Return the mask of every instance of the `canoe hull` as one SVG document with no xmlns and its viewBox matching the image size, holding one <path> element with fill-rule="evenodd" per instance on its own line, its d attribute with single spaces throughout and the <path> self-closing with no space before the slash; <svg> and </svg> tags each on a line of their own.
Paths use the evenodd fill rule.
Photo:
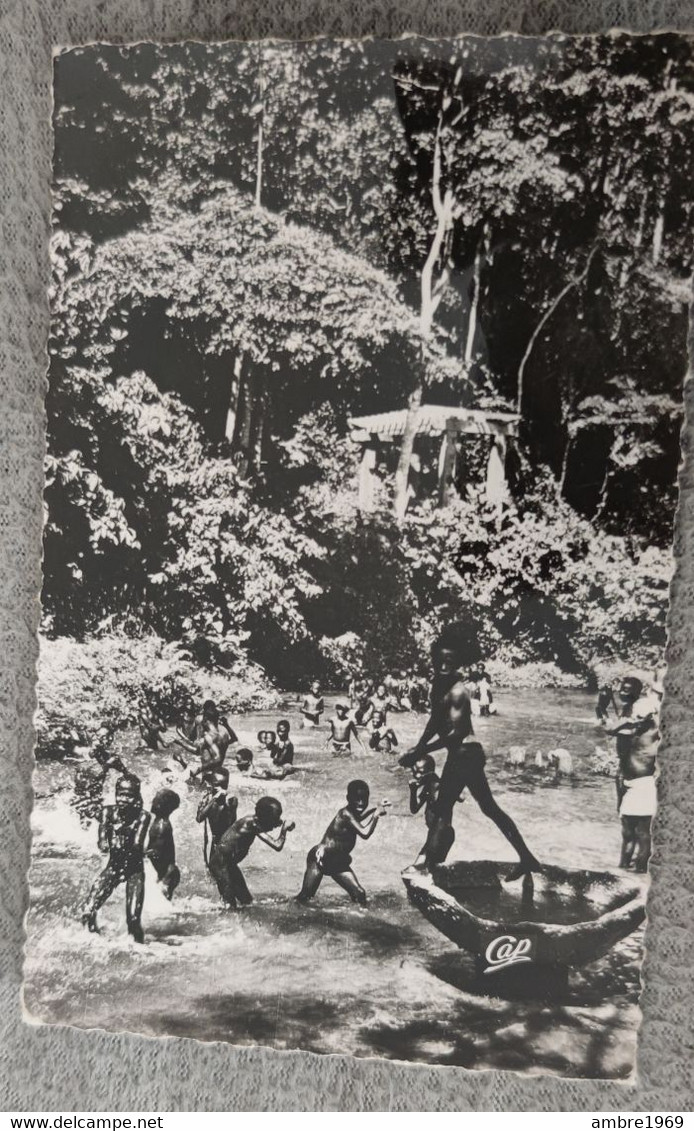
<svg viewBox="0 0 694 1131">
<path fill-rule="evenodd" d="M 591 918 L 571 923 L 554 923 L 524 919 L 521 902 L 517 919 L 483 918 L 465 905 L 466 893 L 485 888 L 501 888 L 501 878 L 513 865 L 489 861 L 461 862 L 435 869 L 433 875 L 409 872 L 402 875 L 410 901 L 432 924 L 457 946 L 475 955 L 482 978 L 492 978 L 513 966 L 530 973 L 531 967 L 573 968 L 594 961 L 606 953 L 620 940 L 635 930 L 645 919 L 645 887 L 635 878 L 602 873 L 546 867 L 534 880 L 541 890 L 564 893 L 567 901 L 580 898 L 591 910 Z"/>
</svg>

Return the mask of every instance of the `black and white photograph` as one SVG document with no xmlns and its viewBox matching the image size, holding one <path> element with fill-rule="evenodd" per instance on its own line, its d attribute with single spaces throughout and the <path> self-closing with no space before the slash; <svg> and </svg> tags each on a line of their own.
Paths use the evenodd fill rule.
<svg viewBox="0 0 694 1131">
<path fill-rule="evenodd" d="M 681 33 L 424 38 L 72 46 L 55 53 L 51 321 L 46 389 L 45 521 L 31 866 L 23 993 L 25 1016 L 34 1023 L 539 1075 L 633 1081 L 636 1063 L 662 696 L 667 693 L 667 623 L 694 261 L 694 39 Z"/>
</svg>

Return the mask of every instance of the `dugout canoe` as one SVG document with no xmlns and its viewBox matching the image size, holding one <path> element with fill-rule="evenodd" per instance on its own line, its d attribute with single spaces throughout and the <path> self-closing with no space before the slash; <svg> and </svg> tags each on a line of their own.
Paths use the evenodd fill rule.
<svg viewBox="0 0 694 1131">
<path fill-rule="evenodd" d="M 635 930 L 645 919 L 645 878 L 633 875 L 545 866 L 521 892 L 521 883 L 502 883 L 514 864 L 492 861 L 460 862 L 436 867 L 431 874 L 407 870 L 402 876 L 410 902 L 454 944 L 476 956 L 482 974 L 491 974 L 513 965 L 570 968 L 587 964 L 607 953 L 615 944 Z"/>
</svg>

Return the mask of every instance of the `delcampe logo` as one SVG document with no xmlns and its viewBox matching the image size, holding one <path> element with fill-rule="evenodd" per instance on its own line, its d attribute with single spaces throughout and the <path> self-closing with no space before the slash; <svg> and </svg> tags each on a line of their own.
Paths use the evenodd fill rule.
<svg viewBox="0 0 694 1131">
<path fill-rule="evenodd" d="M 517 938 L 512 935 L 502 935 L 492 940 L 487 947 L 485 953 L 485 959 L 488 964 L 482 973 L 487 974 L 509 966 L 523 962 L 528 962 L 532 960 L 530 952 L 532 945 L 531 938 Z"/>
</svg>

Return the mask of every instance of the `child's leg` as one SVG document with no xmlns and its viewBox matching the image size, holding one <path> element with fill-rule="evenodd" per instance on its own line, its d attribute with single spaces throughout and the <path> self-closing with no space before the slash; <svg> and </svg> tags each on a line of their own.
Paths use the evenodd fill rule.
<svg viewBox="0 0 694 1131">
<path fill-rule="evenodd" d="M 225 903 L 234 909 L 237 905 L 232 886 L 228 881 L 227 870 L 224 860 L 219 851 L 213 848 L 210 854 L 208 867 L 211 874 L 215 880 L 218 890 L 220 896 Z"/>
<path fill-rule="evenodd" d="M 170 864 L 159 878 L 160 885 L 165 896 L 169 900 L 171 900 L 174 892 L 180 883 L 181 876 L 180 871 L 175 864 Z"/>
<path fill-rule="evenodd" d="M 307 857 L 306 869 L 300 893 L 296 898 L 300 902 L 306 902 L 315 896 L 323 878 L 323 874 L 318 867 L 316 860 L 316 850 L 314 846 L 310 851 Z"/>
<path fill-rule="evenodd" d="M 635 836 L 636 852 L 635 871 L 642 873 L 646 872 L 651 853 L 651 818 L 647 816 L 634 818 L 635 824 Z"/>
<path fill-rule="evenodd" d="M 623 868 L 627 868 L 631 862 L 636 846 L 636 838 L 635 819 L 629 816 L 624 816 L 621 818 L 622 836 L 622 846 L 619 866 Z"/>
<path fill-rule="evenodd" d="M 82 918 L 82 922 L 92 931 L 96 931 L 96 914 L 122 881 L 124 877 L 120 868 L 109 861 L 93 885 L 87 900 Z"/>
<path fill-rule="evenodd" d="M 334 881 L 348 893 L 352 901 L 362 906 L 366 905 L 366 893 L 351 869 L 345 872 L 334 874 L 332 877 Z"/>
<path fill-rule="evenodd" d="M 183 769 L 187 769 L 188 765 L 184 758 L 181 750 L 177 746 L 174 740 L 174 748 L 172 752 L 172 756 L 173 760 L 180 764 Z"/>
<path fill-rule="evenodd" d="M 247 886 L 241 870 L 236 863 L 227 863 L 226 867 L 228 879 L 229 890 L 231 890 L 236 901 L 243 905 L 248 905 L 253 902 L 253 898 Z"/>
<path fill-rule="evenodd" d="M 447 857 L 453 845 L 455 838 L 454 828 L 451 824 L 441 821 L 437 821 L 430 830 L 422 852 L 425 856 L 426 862 L 428 867 L 443 863 Z"/>
<path fill-rule="evenodd" d="M 144 936 L 141 924 L 141 916 L 143 907 L 145 882 L 143 868 L 128 875 L 126 886 L 126 918 L 128 931 L 135 941 L 144 942 Z"/>
</svg>

